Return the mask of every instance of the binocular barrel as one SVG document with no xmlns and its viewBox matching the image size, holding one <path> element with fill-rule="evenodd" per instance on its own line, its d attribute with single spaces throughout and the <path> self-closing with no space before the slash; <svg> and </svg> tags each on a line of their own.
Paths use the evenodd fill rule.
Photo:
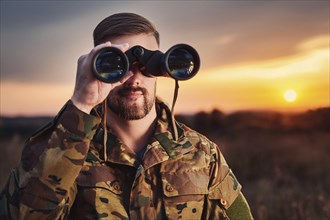
<svg viewBox="0 0 330 220">
<path fill-rule="evenodd" d="M 200 59 L 196 50 L 192 47 L 186 44 L 177 44 L 170 48 L 165 54 L 158 50 L 154 51 L 147 50 L 141 46 L 135 46 L 126 51 L 125 53 L 118 49 L 119 48 L 111 47 L 103 48 L 94 56 L 92 66 L 95 77 L 101 81 L 108 83 L 114 83 L 120 81 L 125 75 L 133 64 L 138 63 L 141 71 L 144 75 L 152 77 L 162 76 L 167 77 L 171 77 L 177 80 L 188 80 L 197 74 L 200 66 Z"/>
</svg>

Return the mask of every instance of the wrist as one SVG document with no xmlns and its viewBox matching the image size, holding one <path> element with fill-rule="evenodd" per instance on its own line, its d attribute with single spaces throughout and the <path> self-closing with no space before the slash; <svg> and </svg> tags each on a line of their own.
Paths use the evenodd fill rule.
<svg viewBox="0 0 330 220">
<path fill-rule="evenodd" d="M 76 100 L 72 97 L 71 100 L 74 106 L 80 110 L 86 113 L 86 114 L 90 114 L 90 113 L 94 106 L 89 105 L 78 101 Z"/>
<path fill-rule="evenodd" d="M 91 114 L 87 114 L 79 109 L 73 104 L 72 100 L 71 100 L 67 102 L 67 103 L 56 117 L 57 123 L 62 125 L 69 133 L 73 134 L 73 136 L 85 138 L 92 139 L 95 133 L 98 126 L 101 122 L 101 118 L 96 115 Z"/>
</svg>

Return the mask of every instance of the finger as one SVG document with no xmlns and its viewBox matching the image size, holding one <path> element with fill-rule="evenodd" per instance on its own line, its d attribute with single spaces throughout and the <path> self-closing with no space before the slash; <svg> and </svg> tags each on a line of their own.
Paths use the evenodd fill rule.
<svg viewBox="0 0 330 220">
<path fill-rule="evenodd" d="M 110 41 L 107 41 L 107 42 L 100 44 L 96 46 L 91 50 L 89 54 L 93 56 L 94 54 L 103 48 L 107 47 L 111 47 L 112 45 Z"/>
<path fill-rule="evenodd" d="M 122 44 L 112 44 L 112 46 L 117 48 L 123 51 L 124 52 L 129 49 L 129 44 L 128 43 L 124 43 Z"/>
<path fill-rule="evenodd" d="M 86 59 L 87 55 L 83 55 L 79 57 L 77 62 L 78 62 L 79 65 L 81 63 Z"/>
</svg>

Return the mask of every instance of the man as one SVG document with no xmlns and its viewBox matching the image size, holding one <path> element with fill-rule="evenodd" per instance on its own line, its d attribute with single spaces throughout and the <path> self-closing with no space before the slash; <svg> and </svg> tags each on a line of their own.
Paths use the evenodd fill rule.
<svg viewBox="0 0 330 220">
<path fill-rule="evenodd" d="M 65 105 L 52 122 L 28 140 L 23 150 L 20 165 L 13 171 L 1 196 L 1 215 L 13 219 L 252 219 L 249 208 L 241 192 L 241 187 L 223 157 L 217 146 L 202 135 L 175 121 L 168 107 L 155 96 L 156 78 L 143 75 L 139 63 L 133 64 L 125 78 L 118 83 L 109 84 L 98 81 L 92 73 L 91 63 L 96 52 L 105 47 L 116 47 L 124 52 L 135 45 L 139 45 L 149 50 L 157 50 L 159 46 L 159 35 L 154 26 L 146 19 L 138 15 L 130 13 L 121 13 L 107 17 L 94 29 L 94 41 L 95 47 L 90 53 L 79 58 L 77 70 L 76 83 L 73 96 Z"/>
</svg>

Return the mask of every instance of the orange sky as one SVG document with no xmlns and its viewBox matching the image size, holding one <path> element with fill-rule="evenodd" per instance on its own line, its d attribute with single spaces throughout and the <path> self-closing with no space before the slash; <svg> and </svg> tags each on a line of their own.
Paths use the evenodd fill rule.
<svg viewBox="0 0 330 220">
<path fill-rule="evenodd" d="M 187 93 L 182 94 L 180 103 L 176 109 L 180 111 L 185 111 L 185 100 L 188 100 L 188 106 L 196 106 L 192 111 L 201 110 L 193 103 L 199 103 L 199 105 L 203 105 L 205 110 L 210 110 L 217 108 L 233 111 L 240 109 L 261 109 L 285 111 L 300 111 L 312 108 L 316 108 L 325 106 L 329 106 L 329 39 L 327 35 L 319 38 L 310 40 L 303 43 L 300 51 L 293 55 L 270 60 L 231 66 L 226 68 L 217 68 L 209 70 L 207 75 L 202 73 L 186 85 Z M 297 98 L 292 104 L 284 100 L 284 92 L 290 89 L 296 90 Z M 191 97 L 198 97 L 196 100 Z"/>
<path fill-rule="evenodd" d="M 20 3 L 1 3 L 1 70 L 0 105 L 1 115 L 54 115 L 70 97 L 73 91 L 76 63 L 77 58 L 91 49 L 91 33 L 95 25 L 108 14 L 124 11 L 131 11 L 144 15 L 155 23 L 161 34 L 161 49 L 164 51 L 174 44 L 183 42 L 193 45 L 200 54 L 202 63 L 201 70 L 195 78 L 180 83 L 179 97 L 175 109 L 176 113 L 191 113 L 203 110 L 208 111 L 216 108 L 226 112 L 251 109 L 258 110 L 299 111 L 314 108 L 329 106 L 329 2 L 321 1 L 291 1 L 287 3 L 282 1 L 251 1 L 221 2 L 207 1 L 203 4 L 193 1 L 188 5 L 184 2 L 141 2 L 138 7 L 131 2 L 121 2 L 98 2 L 94 4 L 87 2 L 79 5 L 75 2 L 45 3 L 40 2 Z M 158 83 L 158 94 L 170 103 L 172 102 L 174 83 L 171 79 L 159 78 Z M 297 92 L 297 99 L 290 103 L 284 100 L 283 95 L 289 88 Z M 168 10 L 173 12 L 174 16 L 168 17 Z M 16 18 L 12 17 L 15 10 L 22 13 L 15 13 Z"/>
</svg>

